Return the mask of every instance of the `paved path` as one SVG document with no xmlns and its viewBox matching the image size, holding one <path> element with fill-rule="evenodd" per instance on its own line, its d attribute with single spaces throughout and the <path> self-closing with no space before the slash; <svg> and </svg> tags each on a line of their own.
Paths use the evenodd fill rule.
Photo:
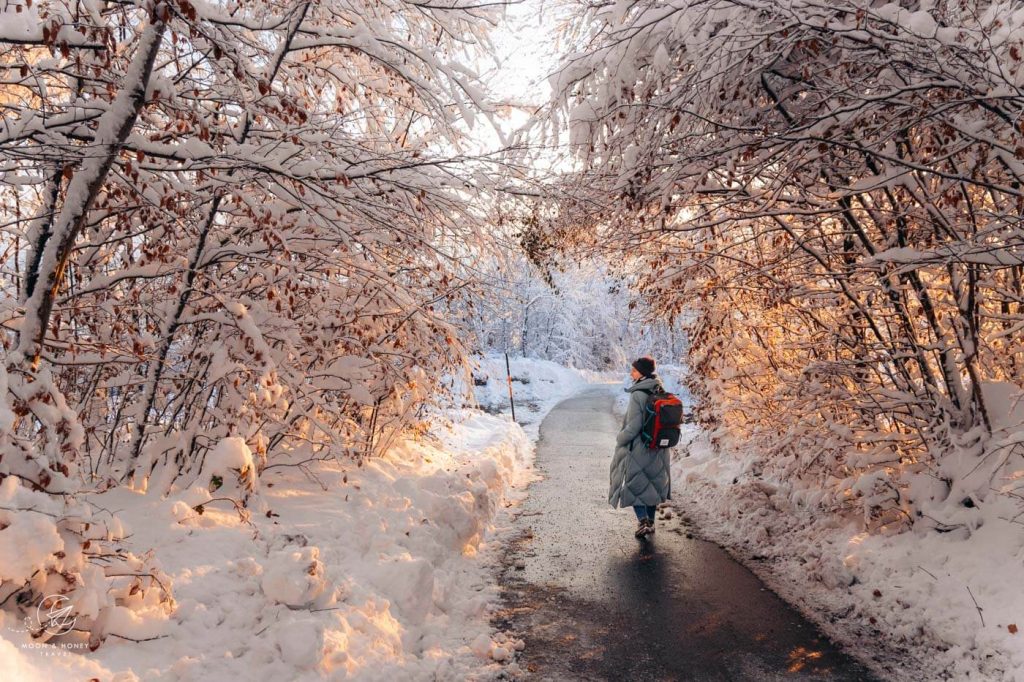
<svg viewBox="0 0 1024 682">
<path fill-rule="evenodd" d="M 618 420 L 612 413 L 616 389 L 593 388 L 556 406 L 541 425 L 537 462 L 545 478 L 533 484 L 518 521 L 521 535 L 510 550 L 502 578 L 506 607 L 496 620 L 527 641 L 520 663 L 537 679 L 650 681 L 661 680 L 873 680 L 860 666 L 841 653 L 809 623 L 716 545 L 689 537 L 684 523 L 677 517 L 660 521 L 653 541 L 644 544 L 634 539 L 635 517 L 630 509 L 613 510 L 606 503 L 608 471 Z"/>
</svg>

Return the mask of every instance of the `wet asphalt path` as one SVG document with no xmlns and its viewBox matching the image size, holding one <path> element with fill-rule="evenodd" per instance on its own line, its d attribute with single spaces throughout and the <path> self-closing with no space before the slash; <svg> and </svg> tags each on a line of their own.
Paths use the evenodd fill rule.
<svg viewBox="0 0 1024 682">
<path fill-rule="evenodd" d="M 504 609 L 495 620 L 527 642 L 519 664 L 540 680 L 759 680 L 873 680 L 863 668 L 840 652 L 809 623 L 716 545 L 687 536 L 686 526 L 672 509 L 669 519 L 659 519 L 655 538 L 646 544 L 634 539 L 635 517 L 630 509 L 614 510 L 606 503 L 608 472 L 618 421 L 612 411 L 617 388 L 593 388 L 558 405 L 542 423 L 536 461 L 545 478 L 533 484 L 517 522 L 521 536 L 511 547 L 503 574 Z"/>
</svg>

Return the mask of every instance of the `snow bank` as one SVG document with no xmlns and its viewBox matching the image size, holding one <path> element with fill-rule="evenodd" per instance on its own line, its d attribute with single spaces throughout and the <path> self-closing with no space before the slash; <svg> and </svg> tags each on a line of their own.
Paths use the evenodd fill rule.
<svg viewBox="0 0 1024 682">
<path fill-rule="evenodd" d="M 766 479 L 753 459 L 734 452 L 714 453 L 705 434 L 691 427 L 673 456 L 674 500 L 707 538 L 724 546 L 832 637 L 884 677 L 899 680 L 943 679 L 1024 681 L 1024 613 L 1024 537 L 1017 517 L 1020 509 L 1007 498 L 991 500 L 977 511 L 973 531 L 940 533 L 924 527 L 894 535 L 864 533 L 862 519 L 845 519 L 818 506 L 820 495 Z"/>
<path fill-rule="evenodd" d="M 127 615 L 117 614 L 121 634 L 141 639 L 151 634 L 160 638 L 138 643 L 112 639 L 96 651 L 33 650 L 36 644 L 6 627 L 0 631 L 0 653 L 6 682 L 55 679 L 221 680 L 408 679 L 462 679 L 500 674 L 518 643 L 493 632 L 488 618 L 499 593 L 488 562 L 498 556 L 500 515 L 531 478 L 533 447 L 525 432 L 505 416 L 461 409 L 441 428 L 423 438 L 397 444 L 385 456 L 363 462 L 324 462 L 302 468 L 282 467 L 266 470 L 261 484 L 266 513 L 246 520 L 229 504 L 193 488 L 166 498 L 127 489 L 108 491 L 96 500 L 132 523 L 131 544 L 152 548 L 174 583 L 178 606 L 162 629 L 150 631 L 142 621 L 134 629 Z M 229 442 L 211 452 L 210 471 L 235 474 L 251 464 L 245 450 Z M 5 552 L 5 570 L 19 569 Z"/>
</svg>

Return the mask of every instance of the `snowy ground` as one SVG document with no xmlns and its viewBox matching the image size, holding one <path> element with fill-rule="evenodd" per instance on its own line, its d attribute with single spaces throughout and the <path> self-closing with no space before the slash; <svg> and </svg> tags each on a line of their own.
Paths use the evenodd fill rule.
<svg viewBox="0 0 1024 682">
<path fill-rule="evenodd" d="M 536 439 L 541 421 L 550 409 L 562 399 L 579 391 L 590 382 L 603 383 L 616 380 L 612 375 L 568 368 L 551 362 L 515 357 L 509 359 L 517 421 L 532 438 Z M 512 410 L 509 403 L 508 378 L 504 355 L 490 354 L 478 360 L 473 372 L 475 383 L 474 396 L 480 408 L 492 413 L 508 413 Z"/>
<path fill-rule="evenodd" d="M 763 478 L 742 453 L 713 453 L 703 435 L 692 428 L 674 454 L 674 502 L 694 520 L 706 538 L 724 546 L 832 637 L 885 678 L 900 680 L 1024 680 L 1024 633 L 1016 631 L 1024 626 L 1024 531 L 1014 517 L 1020 512 L 1009 498 L 989 503 L 969 533 L 938 533 L 930 529 L 890 535 L 864 533 L 854 518 L 847 521 L 818 509 L 812 496 Z"/>
<path fill-rule="evenodd" d="M 522 428 L 503 414 L 490 414 L 474 409 L 452 410 L 425 438 L 407 441 L 359 468 L 354 463 L 320 462 L 304 470 L 288 466 L 266 471 L 261 482 L 265 511 L 243 520 L 229 503 L 206 502 L 201 515 L 191 509 L 209 495 L 194 489 L 163 499 L 122 489 L 98 495 L 96 502 L 118 514 L 132 530 L 131 545 L 139 552 L 151 547 L 172 581 L 177 608 L 169 617 L 156 613 L 138 618 L 125 613 L 110 631 L 138 639 L 157 638 L 137 643 L 112 637 L 92 654 L 73 641 L 62 642 L 66 649 L 30 642 L 11 615 L 0 615 L 0 658 L 5 682 L 80 679 L 118 680 L 297 680 L 322 678 L 371 680 L 488 679 L 501 675 L 517 643 L 492 630 L 488 616 L 498 593 L 491 567 L 512 515 L 508 512 L 532 477 L 533 446 L 530 437 L 552 405 L 586 385 L 582 374 L 544 362 L 515 360 L 512 366 Z M 475 388 L 479 405 L 495 412 L 508 400 L 503 358 L 488 357 L 477 374 L 489 373 L 490 381 Z"/>
</svg>

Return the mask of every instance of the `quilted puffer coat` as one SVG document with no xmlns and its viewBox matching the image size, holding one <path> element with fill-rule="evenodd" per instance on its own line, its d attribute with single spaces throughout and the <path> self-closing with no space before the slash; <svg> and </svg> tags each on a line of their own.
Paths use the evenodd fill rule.
<svg viewBox="0 0 1024 682">
<path fill-rule="evenodd" d="M 644 390 L 658 390 L 662 388 L 661 380 L 655 375 L 640 379 L 627 389 L 630 394 L 629 404 L 619 433 L 616 439 L 616 448 L 611 462 L 610 475 L 609 503 L 614 507 L 625 507 L 639 505 L 653 506 L 670 499 L 671 487 L 670 459 L 668 449 L 650 449 L 640 437 L 643 421 L 643 414 L 648 395 Z"/>
</svg>

